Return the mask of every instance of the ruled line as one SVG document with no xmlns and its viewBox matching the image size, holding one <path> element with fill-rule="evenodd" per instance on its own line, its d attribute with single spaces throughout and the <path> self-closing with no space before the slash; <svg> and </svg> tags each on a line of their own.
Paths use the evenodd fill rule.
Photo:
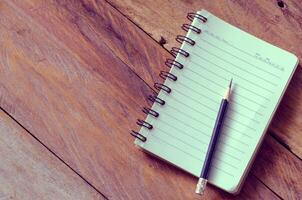
<svg viewBox="0 0 302 200">
<path fill-rule="evenodd" d="M 230 80 L 224 77 L 225 76 L 220 76 L 219 74 L 214 72 L 209 69 L 211 68 L 208 68 L 198 63 L 193 60 L 191 60 L 191 62 L 210 73 L 214 75 L 215 76 L 219 77 L 224 80 L 228 81 Z M 271 93 L 269 94 L 273 94 L 273 91 L 270 90 L 261 86 L 262 87 L 260 87 L 256 85 L 255 86 L 259 89 L 266 90 L 264 91 Z M 250 89 L 245 87 L 241 85 L 240 86 L 240 87 L 246 90 L 250 90 Z M 242 79 L 243 80 L 247 82 L 246 80 Z M 248 83 L 251 83 L 249 80 Z M 195 72 L 195 71 L 191 69 L 191 70 Z M 255 92 L 253 91 L 251 90 L 251 92 Z"/>
<path fill-rule="evenodd" d="M 234 90 L 233 94 L 243 98 L 244 99 L 245 99 L 253 103 L 257 104 L 257 105 L 265 108 L 266 107 L 262 104 L 259 104 L 258 102 L 246 97 L 247 96 L 244 96 L 235 91 Z M 212 80 L 210 80 L 200 75 L 198 76 L 203 77 L 201 78 L 205 79 L 211 82 L 219 87 L 223 89 L 224 88 L 226 87 L 222 85 L 220 84 L 219 84 Z M 261 97 L 267 101 L 268 101 L 271 99 L 261 96 L 260 97 Z M 197 84 L 204 87 L 206 87 L 202 85 L 197 82 L 194 82 Z M 188 78 L 188 77 L 184 75 L 182 75 L 188 79 L 193 80 L 193 79 Z M 193 70 L 191 70 L 187 68 L 187 70 L 191 71 Z M 216 94 L 218 94 L 217 92 Z M 259 94 L 257 95 L 259 96 Z"/>
<path fill-rule="evenodd" d="M 218 111 L 212 108 L 213 107 L 208 106 L 205 104 L 187 95 L 186 95 L 178 90 L 177 90 L 174 88 L 173 87 L 173 91 L 177 91 L 175 92 L 178 93 L 183 96 L 187 98 L 192 100 L 193 101 L 210 110 L 211 110 L 211 111 L 216 113 Z M 253 121 L 258 124 L 259 124 L 259 121 L 256 120 L 245 115 L 243 115 L 237 111 L 236 112 L 237 114 L 243 117 L 244 117 L 249 120 Z M 212 103 L 216 104 L 217 107 L 219 104 L 219 103 L 214 101 L 213 99 L 209 98 L 210 99 Z M 235 119 L 227 115 L 226 118 L 226 119 L 230 119 L 236 121 Z M 236 111 L 234 110 L 233 110 L 234 112 Z M 230 107 L 229 109 L 231 109 Z"/>
<path fill-rule="evenodd" d="M 176 130 L 180 132 L 182 135 L 183 133 L 189 137 L 190 137 L 195 140 L 196 140 L 204 145 L 208 146 L 209 144 L 198 138 L 193 136 L 185 131 L 178 128 L 176 127 L 178 126 L 172 126 L 171 124 L 167 123 L 163 124 L 166 126 L 172 127 L 171 128 Z M 222 140 L 219 140 L 219 143 L 221 143 L 228 147 L 233 149 L 243 154 L 245 154 L 245 152 L 240 149 L 229 144 L 228 144 Z M 247 144 L 242 142 L 242 141 L 232 138 L 234 137 L 228 137 L 231 138 L 233 140 L 235 140 L 242 145 L 245 145 L 245 147 L 250 146 Z M 223 153 L 223 151 L 219 148 L 216 149 Z M 210 137 L 207 137 L 206 140 L 210 140 Z M 221 134 L 225 137 L 226 137 L 226 134 Z"/>
<path fill-rule="evenodd" d="M 192 130 L 202 134 L 209 138 L 210 138 L 210 135 L 206 133 L 201 130 L 191 126 L 191 125 L 188 124 L 171 115 L 170 115 L 167 113 L 164 114 L 170 117 L 167 118 L 171 118 L 187 127 L 192 129 Z M 226 134 L 223 132 L 222 131 L 222 135 L 224 135 L 232 139 L 232 140 L 236 140 L 236 141 L 241 143 L 247 146 L 249 145 L 245 143 L 244 143 L 241 141 L 231 136 Z M 244 134 L 239 133 L 238 132 L 239 136 L 243 137 L 242 136 L 246 137 L 250 139 L 252 139 L 252 137 L 244 133 Z M 177 129 L 179 130 L 178 127 Z M 181 131 L 183 131 L 182 129 Z"/>
<path fill-rule="evenodd" d="M 243 116 L 241 117 L 245 117 L 245 118 L 255 122 L 255 123 L 259 124 L 260 122 L 254 118 L 250 118 L 250 117 L 243 114 L 234 109 L 230 106 L 228 109 L 229 110 L 230 110 L 235 113 L 238 113 L 236 114 Z"/>
<path fill-rule="evenodd" d="M 166 123 L 165 122 L 165 126 L 167 126 L 171 127 L 171 128 L 176 130 L 180 132 L 181 133 L 183 133 L 188 136 L 192 138 L 193 139 L 197 140 L 198 141 L 204 145 L 208 145 L 209 144 L 205 142 L 196 137 L 195 137 L 183 130 L 181 130 L 175 126 L 170 125 L 172 124 Z M 207 136 L 207 140 L 211 139 L 209 138 L 211 137 Z"/>
<path fill-rule="evenodd" d="M 200 46 L 197 45 L 197 47 L 201 49 L 205 52 L 206 52 L 211 55 L 215 57 L 220 60 L 221 60 L 226 63 L 227 63 L 232 66 L 240 70 L 252 75 L 257 78 L 263 80 L 263 81 L 268 83 L 274 86 L 277 86 L 277 84 L 266 79 L 265 79 L 262 77 L 256 74 L 252 73 L 252 72 L 242 68 L 239 66 L 235 64 L 220 57 L 209 51 L 205 49 Z"/>
<path fill-rule="evenodd" d="M 215 121 L 215 118 L 212 117 L 204 113 L 203 113 L 187 104 L 185 104 L 182 102 L 178 100 L 172 96 L 170 96 L 170 98 L 182 105 L 202 115 L 213 121 Z M 230 119 L 230 120 L 239 124 L 247 128 L 255 131 L 256 129 L 235 119 L 228 116 L 225 117 L 229 119 Z M 212 109 L 210 110 L 214 112 L 214 114 L 218 112 Z M 203 107 L 206 107 L 203 105 L 202 103 Z M 206 108 L 208 108 L 207 106 Z M 227 122 L 226 124 L 228 124 Z"/>
<path fill-rule="evenodd" d="M 179 84 L 189 89 L 197 94 L 205 97 L 203 94 L 198 91 L 197 91 L 194 89 L 189 87 L 182 83 L 178 82 L 177 84 Z M 236 104 L 244 108 L 257 114 L 261 116 L 263 115 L 257 111 L 243 105 L 239 104 Z M 208 97 L 205 98 L 211 99 L 210 100 L 215 102 L 215 100 Z M 177 91 L 174 87 L 173 90 Z M 220 96 L 221 98 L 221 94 L 218 98 L 217 96 L 217 100 Z M 190 98 L 188 95 L 187 98 Z M 216 93 L 215 94 L 218 96 Z"/>
<path fill-rule="evenodd" d="M 190 99 L 203 106 L 214 112 L 215 112 L 217 111 L 212 108 L 195 99 L 191 97 L 186 95 L 178 90 L 178 89 L 173 88 L 173 91 L 177 91 L 175 92 L 178 93 L 189 99 Z M 229 111 L 230 110 L 235 113 L 236 113 L 242 117 L 244 117 L 249 120 L 253 121 L 258 124 L 260 123 L 259 121 L 253 118 L 251 118 L 241 113 L 236 110 L 235 110 L 231 107 L 229 107 Z M 208 99 L 217 106 L 219 105 L 219 103 L 215 101 L 215 100 L 201 94 L 199 94 Z M 226 118 L 227 118 L 234 119 L 232 118 L 227 115 Z M 186 86 L 182 84 L 185 87 L 189 89 L 191 89 Z"/>
<path fill-rule="evenodd" d="M 275 77 L 276 78 L 278 78 L 280 80 L 281 77 L 276 75 L 275 74 L 263 69 L 264 68 L 261 68 L 241 58 L 217 46 L 207 41 L 201 37 L 199 39 L 212 46 L 234 57 L 239 60 L 241 60 L 241 61 L 246 63 L 247 64 L 260 70 L 267 73 L 268 74 Z M 248 55 L 250 56 L 255 60 L 259 61 L 260 60 L 256 59 L 254 56 Z M 266 62 L 265 64 L 267 64 Z"/>
<path fill-rule="evenodd" d="M 190 147 L 192 147 L 196 150 L 200 152 L 205 154 L 206 152 L 201 150 L 201 149 L 191 145 L 186 142 L 185 142 L 182 140 L 174 136 L 173 138 L 177 140 Z M 225 161 L 220 159 L 216 156 L 214 154 L 213 158 L 217 160 L 234 168 L 234 169 L 238 169 L 237 168 L 236 166 Z M 223 154 L 227 155 L 235 160 L 240 161 L 242 161 L 236 157 L 233 156 L 227 153 L 223 152 Z M 161 132 L 171 137 L 172 135 L 158 128 Z M 200 159 L 199 159 L 200 161 L 202 160 Z M 162 138 L 161 140 L 163 140 Z"/>
<path fill-rule="evenodd" d="M 262 88 L 266 89 L 268 88 L 263 87 L 257 83 L 255 82 L 252 83 L 253 82 L 251 82 L 247 79 L 243 78 L 243 77 L 236 74 L 231 71 L 224 68 L 220 66 L 215 63 L 212 62 L 205 58 L 200 56 L 194 52 L 192 52 L 192 54 L 208 62 L 208 63 L 212 63 L 211 64 L 216 66 L 221 69 L 227 72 L 240 79 L 245 80 L 245 81 L 250 83 L 250 84 L 257 85 L 257 86 Z"/>
<path fill-rule="evenodd" d="M 240 134 L 245 136 L 251 139 L 253 139 L 253 137 L 249 135 L 242 132 Z M 223 127 L 227 127 L 228 129 L 232 129 L 232 127 L 231 127 L 227 124 Z"/>
<path fill-rule="evenodd" d="M 208 68 L 207 68 L 202 65 L 198 63 L 193 60 L 191 60 L 191 62 L 210 73 L 214 75 L 215 76 L 220 77 L 220 78 L 225 80 L 228 81 L 230 80 L 224 77 L 225 76 L 220 76 L 219 74 L 212 71 Z M 260 87 L 256 85 L 254 85 L 261 89 L 267 91 L 265 92 L 270 92 L 268 93 L 272 94 L 274 93 L 270 90 L 266 88 L 261 87 L 263 86 Z M 251 93 L 255 93 L 255 92 L 241 85 L 240 86 L 240 87 L 251 92 Z M 194 70 L 190 69 L 192 72 L 196 72 Z M 188 68 L 189 67 L 185 68 L 188 69 Z M 247 82 L 250 83 L 252 82 Z"/>
<path fill-rule="evenodd" d="M 159 141 L 168 145 L 176 149 L 177 149 L 182 152 L 188 155 L 194 159 L 201 162 L 204 162 L 204 159 L 201 159 L 185 151 L 184 151 L 176 146 L 169 143 L 165 141 L 160 138 L 155 136 L 154 134 L 152 137 Z M 220 168 L 213 164 L 212 166 L 218 170 L 221 171 L 226 174 L 232 177 L 234 177 L 234 175 Z"/>
<path fill-rule="evenodd" d="M 188 146 L 193 148 L 199 152 L 204 153 L 205 155 L 206 151 L 200 149 L 200 147 L 197 147 L 184 141 L 184 140 L 177 137 L 174 136 L 176 135 L 173 135 L 160 128 L 155 127 L 157 128 L 155 129 L 161 130 L 159 131 L 179 141 Z M 234 160 L 241 161 L 239 158 L 232 155 L 228 153 L 221 151 L 222 150 L 218 148 L 216 149 L 220 151 L 219 152 L 230 157 L 234 159 Z M 214 157 L 215 159 L 215 156 Z"/>
<path fill-rule="evenodd" d="M 239 48 L 234 45 L 223 39 L 218 38 L 216 37 L 220 37 L 213 34 L 214 33 L 207 31 L 209 30 L 204 30 L 204 33 L 208 34 L 208 35 L 217 40 L 224 43 L 225 44 L 226 44 L 235 49 L 255 59 L 258 61 L 259 61 L 267 65 L 272 66 L 274 66 L 262 60 L 255 57 L 255 55 L 253 55 L 248 52 L 244 51 L 244 50 Z M 273 67 L 274 70 L 278 69 L 274 67 Z"/>
<path fill-rule="evenodd" d="M 170 105 L 169 105 L 170 107 L 177 111 L 185 116 L 186 116 L 191 119 L 194 120 L 199 123 L 204 125 L 206 127 L 210 129 L 212 129 L 212 127 L 202 121 L 198 120 L 199 119 L 194 118 L 178 109 Z M 232 127 L 231 127 L 227 124 L 225 124 L 225 126 L 230 128 L 230 129 L 239 133 L 243 134 L 245 134 L 240 131 Z M 208 134 L 205 135 L 209 136 Z"/>
<path fill-rule="evenodd" d="M 169 107 L 170 107 L 177 111 L 185 116 L 186 116 L 191 119 L 194 120 L 199 123 L 205 125 L 203 126 L 210 128 L 208 129 L 212 129 L 212 127 L 208 125 L 208 124 L 193 117 L 189 115 L 178 109 L 173 106 L 169 105 Z"/>
<path fill-rule="evenodd" d="M 221 94 L 213 90 L 209 89 L 209 87 L 207 87 L 194 80 L 183 74 L 178 80 L 182 77 L 184 77 L 189 80 L 200 86 L 217 95 L 220 95 L 221 97 Z M 246 100 L 255 104 L 258 106 L 265 108 L 265 106 L 261 104 L 258 103 L 258 102 L 248 98 L 244 96 L 240 95 L 241 96 Z M 238 101 L 233 100 L 233 102 L 237 102 Z M 238 104 L 240 103 L 236 103 Z"/>
<path fill-rule="evenodd" d="M 226 134 L 226 133 L 222 131 L 221 136 L 221 138 L 230 138 L 238 143 L 242 144 L 242 146 L 243 144 L 245 148 L 249 146 L 249 144 L 244 142 L 244 141 L 238 139 L 233 137 L 234 136 L 230 136 L 230 134 Z M 243 151 L 242 151 L 242 152 L 246 153 Z M 241 134 L 240 136 L 242 136 Z"/>
<path fill-rule="evenodd" d="M 197 45 L 196 45 L 197 47 L 205 52 L 206 52 L 211 55 L 215 57 L 220 60 L 221 60 L 226 63 L 227 63 L 232 66 L 238 69 L 254 76 L 255 77 L 257 77 L 259 79 L 263 80 L 263 81 L 268 83 L 274 86 L 277 86 L 277 84 L 266 79 L 265 79 L 262 77 L 256 74 L 251 72 L 251 71 L 246 70 L 237 65 L 236 65 L 233 63 L 222 58 L 221 58 L 213 53 Z"/>
<path fill-rule="evenodd" d="M 182 105 L 200 114 L 208 118 L 209 119 L 214 121 L 216 119 L 206 114 L 201 112 L 195 108 L 194 108 L 187 104 L 185 104 L 182 102 L 171 96 L 170 97 L 170 98 Z"/>
<path fill-rule="evenodd" d="M 167 113 L 165 113 L 165 114 L 179 122 L 196 131 L 199 132 L 208 137 L 210 137 L 210 135 L 204 132 L 203 132 L 200 130 L 188 124 L 183 121 L 182 121 L 177 118 L 176 118 L 173 116 Z M 239 134 L 245 136 L 252 139 L 252 138 L 251 136 L 239 131 L 236 132 Z M 226 125 L 226 127 L 229 127 L 227 128 L 232 129 L 230 126 Z"/>
<path fill-rule="evenodd" d="M 197 156 L 190 154 L 192 153 L 187 152 L 172 144 L 156 136 L 156 134 L 154 134 L 153 133 L 152 138 L 156 138 L 156 139 L 161 141 L 161 142 L 165 143 L 170 146 L 173 147 L 186 154 L 199 161 L 203 161 L 198 157 L 195 157 Z"/>
<path fill-rule="evenodd" d="M 169 113 L 164 113 L 167 115 L 177 121 L 188 127 L 189 127 L 194 130 L 198 132 L 203 134 L 204 135 L 208 137 L 210 137 L 210 135 L 206 133 L 205 133 L 202 131 L 194 127 L 193 127 L 190 125 L 178 119 L 173 116 L 168 114 Z"/>
<path fill-rule="evenodd" d="M 246 109 L 256 113 L 261 116 L 263 115 L 256 110 L 251 109 L 251 108 L 244 105 L 232 99 L 229 101 L 235 103 L 238 105 L 240 105 L 240 106 L 245 108 Z M 210 89 L 205 86 L 201 85 L 197 83 L 200 86 L 206 89 L 211 92 L 217 96 L 217 98 L 221 98 L 221 94 Z M 187 87 L 189 89 L 193 91 L 198 94 L 200 94 L 200 92 L 198 92 L 194 89 L 190 87 L 185 85 L 185 84 L 179 82 L 177 83 Z M 181 76 L 184 77 L 188 79 L 193 82 L 197 82 L 188 77 L 184 75 Z M 257 103 L 258 106 L 265 108 L 266 107 Z"/>
<path fill-rule="evenodd" d="M 201 74 L 200 73 L 193 70 L 188 67 L 184 69 L 187 70 L 188 70 L 202 78 L 207 80 L 218 86 L 222 87 L 220 88 L 225 88 L 225 84 L 223 87 L 223 85 L 218 83 L 218 82 L 212 80 L 205 77 Z M 244 90 L 249 92 L 252 93 L 252 94 L 262 98 L 266 100 L 270 100 L 270 99 L 258 93 L 253 91 L 254 90 L 248 89 L 246 88 L 241 85 L 239 86 L 244 89 Z M 234 95 L 235 94 L 239 96 L 243 97 L 245 96 L 243 96 L 236 91 L 234 91 Z M 216 75 L 218 74 L 213 73 L 214 76 L 221 78 L 221 76 Z M 228 79 L 224 78 L 223 78 L 224 80 L 229 81 Z M 209 72 L 208 69 L 207 71 Z"/>
</svg>

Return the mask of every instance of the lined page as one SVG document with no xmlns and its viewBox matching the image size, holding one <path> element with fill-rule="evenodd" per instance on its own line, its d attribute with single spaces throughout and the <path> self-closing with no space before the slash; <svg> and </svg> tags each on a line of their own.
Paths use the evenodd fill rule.
<svg viewBox="0 0 302 200">
<path fill-rule="evenodd" d="M 177 82 L 167 79 L 164 84 L 173 89 L 169 95 L 162 90 L 158 96 L 167 102 L 164 106 L 154 103 L 152 109 L 160 113 L 160 117 L 147 116 L 146 121 L 154 126 L 151 131 L 145 128 L 140 129 L 140 133 L 148 138 L 145 143 L 136 139 L 136 143 L 148 151 L 187 171 L 195 176 L 199 176 L 203 163 L 223 94 L 233 77 L 233 88 L 231 98 L 221 134 L 217 146 L 211 168 L 209 182 L 229 192 L 236 192 L 239 187 L 272 117 L 297 64 L 297 58 L 293 55 L 256 38 L 224 22 L 207 11 L 198 12 L 209 19 L 204 23 L 194 18 L 193 25 L 201 29 L 203 33 L 199 34 L 192 31 L 188 32 L 187 36 L 197 42 L 194 46 L 185 43 L 180 47 L 191 54 L 188 58 L 178 54 L 176 60 L 184 65 L 184 69 L 172 68 L 170 72 L 178 77 Z"/>
</svg>

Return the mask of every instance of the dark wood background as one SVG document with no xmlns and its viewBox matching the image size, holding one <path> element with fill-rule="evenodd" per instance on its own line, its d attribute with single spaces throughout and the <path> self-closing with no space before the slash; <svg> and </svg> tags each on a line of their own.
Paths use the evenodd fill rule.
<svg viewBox="0 0 302 200">
<path fill-rule="evenodd" d="M 152 86 L 154 81 L 159 81 L 158 74 L 164 67 L 164 59 L 170 57 L 169 49 L 174 46 L 179 46 L 174 39 L 176 35 L 185 33 L 180 28 L 183 23 L 187 22 L 186 13 L 196 11 L 204 8 L 232 24 L 266 41 L 292 52 L 302 59 L 302 5 L 300 0 L 277 1 L 273 0 L 177 0 L 173 1 L 113 0 L 0 0 L 0 7 L 0 179 L 0 199 L 171 199 L 201 199 L 194 194 L 196 179 L 184 172 L 139 151 L 133 144 L 133 138 L 128 134 L 131 129 L 139 130 L 135 124 L 136 118 L 144 118 L 141 107 L 148 104 L 147 95 L 153 92 Z M 297 70 L 265 138 L 264 142 L 240 194 L 234 197 L 210 185 L 204 199 L 302 199 L 302 102 L 302 71 L 300 65 Z"/>
</svg>

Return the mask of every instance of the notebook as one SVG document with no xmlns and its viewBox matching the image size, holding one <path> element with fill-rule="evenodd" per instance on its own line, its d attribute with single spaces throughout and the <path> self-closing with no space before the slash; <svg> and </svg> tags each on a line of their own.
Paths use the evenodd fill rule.
<svg viewBox="0 0 302 200">
<path fill-rule="evenodd" d="M 187 18 L 192 20 L 192 24 L 184 24 L 182 28 L 187 31 L 186 37 L 177 35 L 177 41 L 182 43 L 180 48 L 172 48 L 171 53 L 176 56 L 175 60 L 168 59 L 165 64 L 171 68 L 166 72 L 161 72 L 160 76 L 166 79 L 163 84 L 156 83 L 155 88 L 159 90 L 157 96 L 148 97 L 153 103 L 152 107 L 142 109 L 147 115 L 146 120 L 138 120 L 137 124 L 141 126 L 140 132 L 132 131 L 132 135 L 136 137 L 135 144 L 150 153 L 180 168 L 197 177 L 200 175 L 222 96 L 232 77 L 233 85 L 232 95 L 211 166 L 209 178 L 210 183 L 230 193 L 238 193 L 240 189 L 273 116 L 293 74 L 298 63 L 297 57 L 290 53 L 253 36 L 229 24 L 207 11 L 203 10 L 196 13 L 189 13 Z"/>
</svg>

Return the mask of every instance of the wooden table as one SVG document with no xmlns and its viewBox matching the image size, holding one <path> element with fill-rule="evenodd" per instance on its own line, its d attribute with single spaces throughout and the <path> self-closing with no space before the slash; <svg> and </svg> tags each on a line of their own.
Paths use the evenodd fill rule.
<svg viewBox="0 0 302 200">
<path fill-rule="evenodd" d="M 272 0 L 210 0 L 160 1 L 126 0 L 0 0 L 0 7 L 0 138 L 0 199 L 188 199 L 200 199 L 194 192 L 196 179 L 184 172 L 161 161 L 145 154 L 134 147 L 129 131 L 138 128 L 135 124 L 136 118 L 144 118 L 141 107 L 148 104 L 147 95 L 155 91 L 152 88 L 153 82 L 159 81 L 158 74 L 164 67 L 164 59 L 171 56 L 168 50 L 173 46 L 178 46 L 174 39 L 177 34 L 184 34 L 180 27 L 186 21 L 186 13 L 205 8 L 224 20 L 269 42 L 294 53 L 302 60 L 302 5 L 300 0 L 287 0 L 283 2 Z M 232 196 L 210 185 L 204 199 L 302 199 L 302 70 L 299 66 L 271 125 L 255 162 L 239 196 Z"/>
</svg>

